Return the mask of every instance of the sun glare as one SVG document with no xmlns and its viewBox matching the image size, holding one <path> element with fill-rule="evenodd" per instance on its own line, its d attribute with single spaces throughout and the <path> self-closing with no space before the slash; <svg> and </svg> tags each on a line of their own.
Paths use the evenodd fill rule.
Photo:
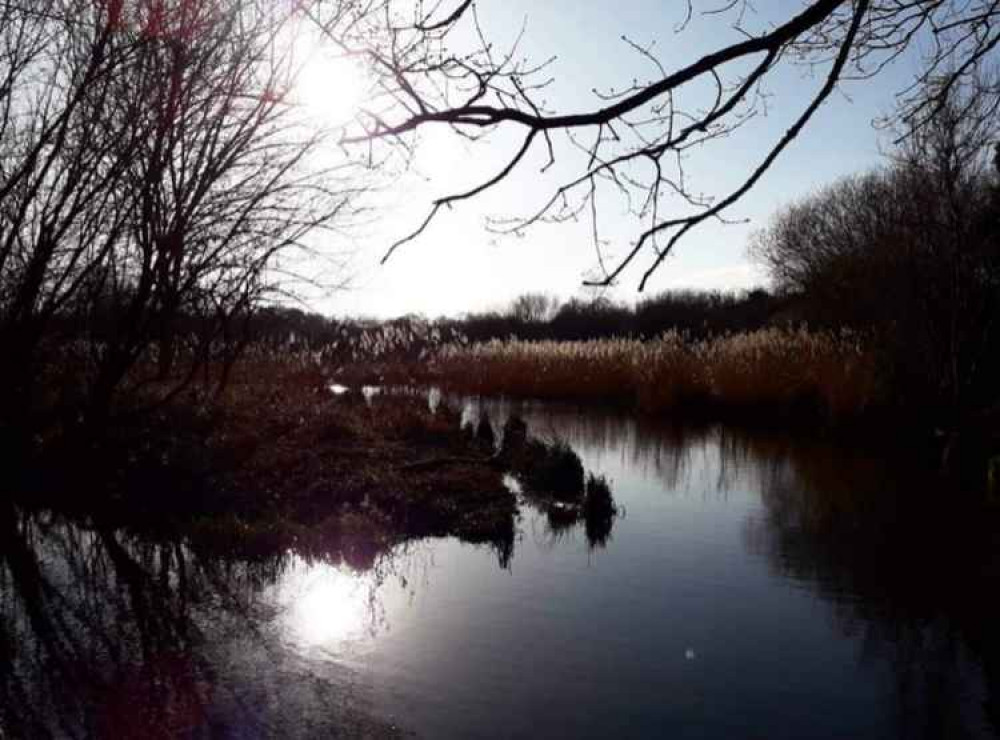
<svg viewBox="0 0 1000 740">
<path fill-rule="evenodd" d="M 325 128 L 333 128 L 347 124 L 356 113 L 364 98 L 365 88 L 362 71 L 356 63 L 335 54 L 314 32 L 302 31 L 291 40 L 292 69 L 293 81 L 289 97 L 290 102 L 299 107 L 310 123 Z"/>
</svg>

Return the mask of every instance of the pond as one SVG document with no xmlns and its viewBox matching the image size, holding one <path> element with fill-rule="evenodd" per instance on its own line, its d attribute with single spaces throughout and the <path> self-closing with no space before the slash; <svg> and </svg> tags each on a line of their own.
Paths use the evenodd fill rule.
<svg viewBox="0 0 1000 740">
<path fill-rule="evenodd" d="M 996 511 L 938 483 L 916 462 L 880 451 L 712 426 L 694 428 L 642 420 L 618 412 L 551 405 L 465 402 L 470 421 L 485 408 L 495 423 L 517 412 L 536 434 L 564 439 L 580 454 L 587 469 L 608 477 L 619 510 L 611 530 L 598 538 L 523 501 L 512 544 L 474 545 L 447 538 L 414 541 L 368 557 L 299 552 L 256 558 L 230 551 L 203 552 L 189 546 L 12 509 L 0 518 L 0 736 L 209 737 L 435 737 L 910 738 L 1000 737 L 1000 532 Z"/>
</svg>

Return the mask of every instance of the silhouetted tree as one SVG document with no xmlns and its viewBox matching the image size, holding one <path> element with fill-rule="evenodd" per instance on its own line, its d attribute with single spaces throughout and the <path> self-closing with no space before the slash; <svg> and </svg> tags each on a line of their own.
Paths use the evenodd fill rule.
<svg viewBox="0 0 1000 740">
<path fill-rule="evenodd" d="M 549 320 L 558 307 L 558 302 L 554 297 L 543 294 L 529 293 L 520 296 L 513 301 L 509 309 L 509 313 L 512 318 L 523 323 L 540 323 Z"/>
<path fill-rule="evenodd" d="M 355 190 L 315 164 L 319 135 L 305 128 L 284 95 L 295 73 L 281 49 L 281 34 L 295 11 L 252 0 L 157 0 L 103 3 L 90 0 L 44 0 L 0 6 L 0 346 L 15 359 L 0 370 L 0 427 L 23 428 L 36 409 L 52 406 L 39 392 L 53 384 L 44 374 L 72 363 L 81 393 L 69 415 L 101 425 L 125 379 L 138 388 L 157 377 L 174 381 L 154 401 L 170 398 L 209 360 L 231 361 L 234 330 L 276 285 L 277 257 L 301 246 L 304 235 L 344 213 Z M 182 337 L 185 367 L 175 366 Z M 55 327 L 79 333 L 60 338 Z"/>
<path fill-rule="evenodd" d="M 947 423 L 996 401 L 995 379 L 1000 368 L 1000 247 L 997 217 L 998 173 L 992 169 L 992 103 L 976 89 L 954 89 L 936 118 L 913 134 L 888 167 L 845 179 L 784 210 L 758 238 L 754 250 L 769 268 L 779 289 L 799 295 L 805 316 L 815 323 L 875 327 L 888 357 L 899 397 L 939 411 Z M 939 97 L 937 88 L 928 90 L 928 100 Z"/>
<path fill-rule="evenodd" d="M 598 337 L 623 336 L 629 333 L 631 316 L 630 310 L 605 298 L 599 298 L 591 300 L 572 299 L 561 306 L 549 323 L 554 338 L 572 340 L 580 340 Z"/>
</svg>

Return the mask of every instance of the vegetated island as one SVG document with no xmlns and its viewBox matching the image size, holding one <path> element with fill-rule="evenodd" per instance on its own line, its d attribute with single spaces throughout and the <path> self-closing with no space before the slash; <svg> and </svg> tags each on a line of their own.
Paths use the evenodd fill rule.
<svg viewBox="0 0 1000 740">
<path fill-rule="evenodd" d="M 142 397 L 132 396 L 105 433 L 89 439 L 64 429 L 51 439 L 36 439 L 36 446 L 17 468 L 13 500 L 23 506 L 51 508 L 111 527 L 127 527 L 148 534 L 182 538 L 197 549 L 257 558 L 289 550 L 365 569 L 398 543 L 426 536 L 451 536 L 493 547 L 503 565 L 512 555 L 519 500 L 511 484 L 548 513 L 555 528 L 583 523 L 592 547 L 606 543 L 617 511 L 607 480 L 586 474 L 579 457 L 564 441 L 533 437 L 520 417 L 511 417 L 501 430 L 484 414 L 475 425 L 462 426 L 460 413 L 443 402 L 431 408 L 425 395 L 378 395 L 331 385 L 326 373 L 293 353 L 272 362 L 245 362 L 233 371 L 224 392 L 212 394 L 200 383 L 191 384 L 177 402 L 155 411 L 144 410 Z"/>
</svg>

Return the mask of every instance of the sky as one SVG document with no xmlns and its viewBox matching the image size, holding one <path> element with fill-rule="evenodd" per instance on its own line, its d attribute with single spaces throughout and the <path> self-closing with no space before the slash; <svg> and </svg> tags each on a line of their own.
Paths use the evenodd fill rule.
<svg viewBox="0 0 1000 740">
<path fill-rule="evenodd" d="M 582 288 L 583 279 L 595 269 L 596 259 L 589 223 L 541 224 L 518 236 L 500 236 L 488 228 L 488 219 L 527 214 L 547 199 L 571 163 L 563 159 L 548 175 L 542 173 L 543 151 L 528 159 L 498 188 L 441 214 L 419 238 L 401 247 L 383 266 L 378 263 L 390 244 L 420 224 L 432 199 L 490 178 L 516 149 L 519 140 L 506 130 L 474 146 L 443 129 L 428 129 L 422 134 L 413 168 L 381 192 L 365 224 L 338 238 L 335 251 L 351 255 L 340 276 L 349 278 L 346 288 L 310 297 L 309 307 L 326 314 L 387 318 L 411 313 L 433 317 L 500 308 L 522 293 L 543 292 L 565 299 L 594 294 Z M 650 254 L 603 294 L 626 303 L 664 290 L 687 289 L 737 290 L 766 284 L 766 276 L 747 254 L 749 240 L 778 209 L 845 175 L 862 171 L 883 162 L 892 138 L 872 122 L 893 112 L 895 96 L 910 84 L 919 68 L 917 53 L 904 56 L 874 79 L 845 82 L 751 193 L 726 214 L 735 224 L 705 223 L 680 242 L 641 295 L 636 291 Z M 547 71 L 554 80 L 545 93 L 549 107 L 561 113 L 592 110 L 599 102 L 593 91 L 654 77 L 649 61 L 630 49 L 622 37 L 647 45 L 669 72 L 737 37 L 725 17 L 699 15 L 698 10 L 721 5 L 696 1 L 693 21 L 678 34 L 684 3 L 664 0 L 544 0 L 479 0 L 477 5 L 486 35 L 503 49 L 525 25 L 520 54 L 531 60 L 556 57 Z M 743 180 L 821 84 L 821 75 L 802 67 L 786 70 L 768 80 L 768 113 L 726 140 L 717 141 L 692 154 L 685 173 L 696 191 L 719 194 Z M 642 227 L 614 199 L 601 200 L 600 218 L 608 253 L 622 254 Z M 747 24 L 761 29 L 800 10 L 802 0 L 760 0 Z M 312 71 L 306 96 L 323 112 L 325 74 Z M 357 83 L 346 83 L 353 96 Z"/>
</svg>

